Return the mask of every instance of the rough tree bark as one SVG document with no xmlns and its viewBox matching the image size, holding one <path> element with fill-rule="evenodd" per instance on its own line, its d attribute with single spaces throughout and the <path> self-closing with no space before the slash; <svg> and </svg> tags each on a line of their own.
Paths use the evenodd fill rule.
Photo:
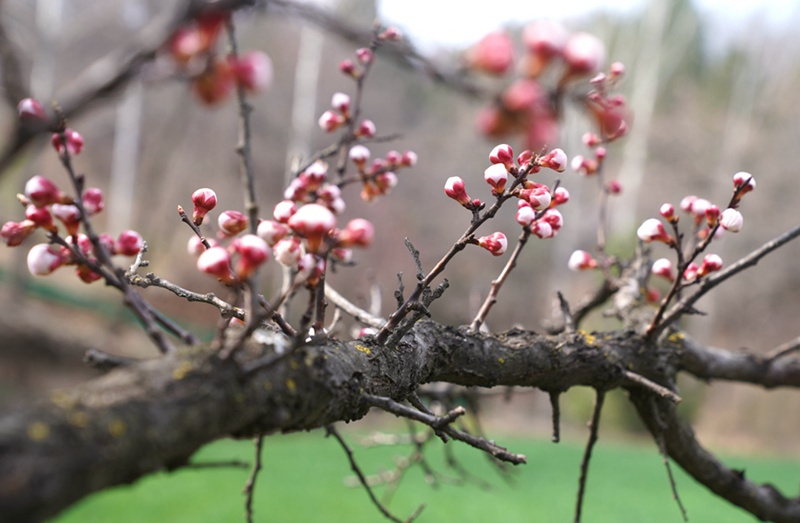
<svg viewBox="0 0 800 523">
<path fill-rule="evenodd" d="M 628 378 L 630 371 L 671 388 L 678 371 L 688 368 L 709 379 L 717 375 L 711 363 L 718 355 L 676 333 L 657 345 L 648 344 L 643 337 L 631 331 L 542 335 L 516 329 L 500 335 L 486 335 L 423 321 L 396 347 L 381 347 L 367 339 L 345 343 L 325 339 L 300 348 L 270 366 L 259 363 L 274 356 L 269 347 L 251 345 L 236 361 L 219 359 L 209 347 L 189 349 L 170 356 L 115 370 L 70 392 L 59 393 L 43 404 L 7 415 L 0 420 L 0 509 L 5 521 L 41 521 L 96 490 L 128 482 L 155 471 L 180 467 L 204 444 L 229 434 L 238 437 L 319 428 L 334 422 L 360 419 L 370 409 L 364 395 L 382 396 L 402 401 L 422 383 L 441 381 L 470 386 L 520 386 L 560 392 L 578 384 L 603 390 L 624 387 L 652 433 L 666 442 L 667 451 L 677 463 L 719 495 L 762 518 L 781 523 L 800 520 L 800 500 L 785 498 L 770 485 L 756 485 L 723 465 L 701 447 L 667 401 Z M 797 386 L 800 382 L 800 364 L 756 365 L 763 373 L 750 376 L 752 382 Z M 735 366 L 728 355 L 719 368 Z M 741 365 L 754 368 L 752 355 Z"/>
</svg>

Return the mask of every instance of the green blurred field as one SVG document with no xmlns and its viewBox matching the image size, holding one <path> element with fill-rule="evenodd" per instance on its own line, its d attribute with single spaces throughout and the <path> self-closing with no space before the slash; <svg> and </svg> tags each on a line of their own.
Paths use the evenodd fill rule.
<svg viewBox="0 0 800 523">
<path fill-rule="evenodd" d="M 492 486 L 488 489 L 474 484 L 457 485 L 445 483 L 431 489 L 418 466 L 407 474 L 391 502 L 391 508 L 398 517 L 407 518 L 420 503 L 426 505 L 418 522 L 572 522 L 580 458 L 583 450 L 578 442 L 554 444 L 547 441 L 512 439 L 499 442 L 527 455 L 529 465 L 517 467 L 510 484 L 498 476 L 481 454 L 457 443 L 456 455 L 468 470 Z M 386 521 L 369 501 L 363 489 L 346 487 L 343 478 L 351 475 L 346 457 L 336 442 L 317 432 L 267 438 L 264 449 L 264 469 L 258 481 L 255 511 L 257 522 L 373 522 Z M 200 469 L 161 474 L 88 498 L 55 520 L 59 523 L 112 522 L 244 522 L 242 489 L 249 471 L 241 469 Z M 653 523 L 682 521 L 670 491 L 661 459 L 652 446 L 611 444 L 599 441 L 592 463 L 583 519 L 584 523 L 623 522 Z M 753 523 L 755 519 L 717 499 L 677 470 L 678 489 L 692 522 Z M 748 477 L 773 483 L 791 495 L 796 490 L 800 469 L 799 462 L 734 458 L 728 464 L 746 469 Z M 392 467 L 394 455 L 409 453 L 410 447 L 379 448 L 359 446 L 355 435 L 344 433 L 368 475 Z M 237 459 L 251 461 L 254 446 L 248 442 L 226 440 L 210 445 L 196 455 L 194 462 Z M 432 466 L 451 478 L 455 474 L 446 466 L 439 442 L 433 442 L 425 452 Z"/>
</svg>

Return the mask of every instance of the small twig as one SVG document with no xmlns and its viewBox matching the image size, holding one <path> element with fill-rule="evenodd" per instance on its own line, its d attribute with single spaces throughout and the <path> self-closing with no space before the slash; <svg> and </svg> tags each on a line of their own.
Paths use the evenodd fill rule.
<svg viewBox="0 0 800 523">
<path fill-rule="evenodd" d="M 200 229 L 186 213 L 182 206 L 178 205 L 177 207 L 177 211 L 182 221 L 188 225 L 192 230 L 201 242 L 206 249 L 210 249 L 211 245 Z"/>
<path fill-rule="evenodd" d="M 325 297 L 337 307 L 360 322 L 375 328 L 380 328 L 385 324 L 386 320 L 378 316 L 372 314 L 362 309 L 349 301 L 328 284 L 325 288 Z"/>
<path fill-rule="evenodd" d="M 478 331 L 485 320 L 490 310 L 497 300 L 497 296 L 502 286 L 510 273 L 515 267 L 519 256 L 529 238 L 531 233 L 530 228 L 526 227 L 519 237 L 515 248 L 497 279 L 492 281 L 490 293 L 489 293 L 476 316 L 470 325 L 470 329 L 474 331 Z"/>
<path fill-rule="evenodd" d="M 598 438 L 598 431 L 601 413 L 606 392 L 598 389 L 596 393 L 595 403 L 591 420 L 589 426 L 590 434 L 581 463 L 578 494 L 576 504 L 575 523 L 580 523 L 582 508 L 588 476 L 588 470 L 593 448 Z"/>
<path fill-rule="evenodd" d="M 572 333 L 576 331 L 576 326 L 574 318 L 570 310 L 569 304 L 561 291 L 557 291 L 557 296 L 559 304 L 563 319 L 563 328 L 564 332 L 568 333 Z"/>
<path fill-rule="evenodd" d="M 226 319 L 235 318 L 242 320 L 245 318 L 245 311 L 219 298 L 213 293 L 200 294 L 186 289 L 165 279 L 159 277 L 152 273 L 148 273 L 143 276 L 136 274 L 127 274 L 128 282 L 133 285 L 143 288 L 153 286 L 162 288 L 171 292 L 177 296 L 191 302 L 199 302 L 208 304 L 215 307 L 219 310 L 222 317 Z"/>
<path fill-rule="evenodd" d="M 84 355 L 83 361 L 93 367 L 102 371 L 108 371 L 115 368 L 128 366 L 136 362 L 136 359 L 122 357 L 115 355 L 93 348 L 87 350 Z"/>
<path fill-rule="evenodd" d="M 183 468 L 194 469 L 205 469 L 228 468 L 246 469 L 252 467 L 249 463 L 237 460 L 232 460 L 228 461 L 218 461 L 206 462 L 190 463 Z"/>
<path fill-rule="evenodd" d="M 524 455 L 511 453 L 506 449 L 489 441 L 484 438 L 480 438 L 452 427 L 449 423 L 465 413 L 464 408 L 456 408 L 443 417 L 432 416 L 415 409 L 400 404 L 388 398 L 365 394 L 364 399 L 370 404 L 392 413 L 398 416 L 413 419 L 443 432 L 453 438 L 488 453 L 498 459 L 515 464 L 521 464 L 527 461 Z"/>
<path fill-rule="evenodd" d="M 800 336 L 792 341 L 782 344 L 771 351 L 766 355 L 765 359 L 767 363 L 771 363 L 778 359 L 789 355 L 800 350 Z"/>
<path fill-rule="evenodd" d="M 623 370 L 623 374 L 628 380 L 653 392 L 661 397 L 669 400 L 676 404 L 680 403 L 682 399 L 679 395 L 665 387 L 643 376 L 628 370 Z"/>
<path fill-rule="evenodd" d="M 395 516 L 378 500 L 361 469 L 355 460 L 353 452 L 333 425 L 326 426 L 326 435 L 334 437 L 345 452 L 350 464 L 352 470 L 357 476 L 361 484 L 366 491 L 372 502 L 386 518 L 397 523 L 404 523 L 404 521 Z M 420 505 L 415 511 L 406 521 L 407 522 L 413 521 L 419 514 L 425 505 Z"/>
<path fill-rule="evenodd" d="M 560 402 L 559 402 L 561 391 L 547 391 L 551 405 L 553 434 L 552 435 L 552 442 L 556 443 L 560 442 Z"/>
<path fill-rule="evenodd" d="M 677 504 L 682 516 L 683 522 L 689 522 L 687 512 L 680 498 L 675 480 L 669 460 L 664 434 L 665 423 L 658 408 L 658 403 L 655 399 L 650 397 L 651 407 L 656 418 L 656 422 L 658 429 L 655 434 L 655 438 L 668 478 L 673 497 Z"/>
<path fill-rule="evenodd" d="M 253 523 L 253 510 L 254 490 L 257 478 L 258 475 L 262 467 L 262 452 L 264 437 L 264 435 L 259 435 L 255 440 L 255 460 L 249 477 L 243 490 L 246 497 L 245 502 L 245 515 L 247 523 Z"/>
</svg>

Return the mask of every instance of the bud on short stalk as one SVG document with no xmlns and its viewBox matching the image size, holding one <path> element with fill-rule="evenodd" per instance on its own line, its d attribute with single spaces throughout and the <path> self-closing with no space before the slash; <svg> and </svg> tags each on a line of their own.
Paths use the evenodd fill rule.
<svg viewBox="0 0 800 523">
<path fill-rule="evenodd" d="M 551 207 L 564 204 L 568 202 L 570 197 L 569 191 L 566 188 L 559 186 L 554 191 L 552 195 Z"/>
<path fill-rule="evenodd" d="M 2 227 L 0 234 L 7 246 L 12 247 L 18 246 L 37 229 L 37 224 L 31 220 L 27 219 L 20 222 L 16 222 L 10 221 L 5 223 Z"/>
<path fill-rule="evenodd" d="M 273 216 L 276 221 L 284 224 L 288 222 L 291 217 L 297 210 L 296 204 L 291 200 L 284 200 L 275 205 L 273 212 Z"/>
<path fill-rule="evenodd" d="M 473 202 L 466 192 L 465 185 L 462 179 L 456 175 L 447 179 L 444 188 L 445 194 L 459 203 L 470 210 Z"/>
<path fill-rule="evenodd" d="M 235 271 L 239 279 L 244 280 L 250 277 L 260 265 L 264 263 L 269 259 L 270 251 L 266 242 L 258 236 L 251 234 L 247 234 L 238 238 L 231 244 L 231 248 L 238 254 L 238 258 Z"/>
<path fill-rule="evenodd" d="M 291 267 L 297 264 L 300 259 L 306 254 L 300 239 L 296 237 L 290 237 L 279 240 L 273 247 L 273 253 L 276 259 L 282 266 Z"/>
<path fill-rule="evenodd" d="M 63 201 L 63 195 L 54 182 L 42 176 L 34 176 L 25 183 L 24 194 L 32 204 L 38 207 L 42 207 Z"/>
<path fill-rule="evenodd" d="M 26 124 L 30 124 L 32 127 L 46 124 L 48 118 L 42 105 L 39 101 L 33 98 L 27 98 L 20 100 L 17 106 L 18 116 L 21 123 Z"/>
<path fill-rule="evenodd" d="M 346 122 L 345 118 L 339 114 L 333 111 L 329 110 L 323 113 L 318 120 L 318 124 L 321 129 L 326 132 L 333 132 Z"/>
<path fill-rule="evenodd" d="M 488 251 L 495 256 L 500 256 L 506 251 L 508 243 L 505 235 L 501 232 L 496 232 L 486 236 L 484 236 L 477 239 L 477 244 Z"/>
<path fill-rule="evenodd" d="M 47 230 L 51 232 L 57 232 L 57 227 L 56 227 L 51 213 L 47 207 L 38 207 L 32 204 L 31 204 L 26 207 L 25 214 L 26 219 L 36 224 L 36 226 Z"/>
<path fill-rule="evenodd" d="M 722 213 L 720 219 L 720 224 L 724 229 L 735 233 L 740 231 L 743 225 L 743 216 L 738 210 L 731 208 L 727 208 Z"/>
<path fill-rule="evenodd" d="M 272 82 L 274 74 L 272 62 L 268 55 L 259 51 L 251 51 L 236 59 L 229 58 L 229 62 L 233 75 L 238 83 L 246 90 L 250 92 L 257 92 L 266 89 Z"/>
<path fill-rule="evenodd" d="M 77 235 L 80 224 L 80 210 L 75 205 L 69 204 L 53 204 L 51 207 L 52 214 L 61 221 L 67 230 L 68 235 Z"/>
<path fill-rule="evenodd" d="M 646 243 L 654 241 L 661 241 L 671 246 L 674 242 L 673 240 L 669 235 L 664 228 L 661 222 L 657 219 L 651 218 L 642 223 L 636 232 L 639 239 Z"/>
<path fill-rule="evenodd" d="M 274 246 L 277 242 L 286 237 L 289 233 L 289 229 L 287 225 L 276 221 L 264 220 L 259 223 L 257 230 L 257 235 L 263 239 L 270 246 Z"/>
<path fill-rule="evenodd" d="M 132 230 L 122 231 L 118 237 L 115 246 L 114 252 L 126 256 L 135 256 L 140 252 L 144 245 L 143 237 L 137 232 Z"/>
<path fill-rule="evenodd" d="M 192 199 L 194 207 L 193 214 L 193 223 L 198 226 L 202 224 L 204 218 L 208 212 L 214 209 L 217 203 L 217 197 L 215 192 L 209 188 L 202 188 L 195 191 L 192 195 Z"/>
<path fill-rule="evenodd" d="M 218 218 L 218 225 L 222 234 L 229 237 L 235 236 L 245 230 L 248 225 L 248 219 L 243 213 L 232 210 L 222 212 Z"/>
<path fill-rule="evenodd" d="M 308 252 L 315 253 L 319 252 L 323 242 L 330 234 L 336 225 L 336 217 L 327 207 L 314 203 L 303 205 L 289 220 L 288 224 L 291 229 L 299 235 L 305 238 L 305 242 Z"/>
<path fill-rule="evenodd" d="M 755 180 L 751 174 L 747 172 L 737 172 L 733 178 L 734 188 L 737 189 L 741 188 L 740 196 L 749 192 L 750 192 L 756 188 L 756 184 Z"/>
<path fill-rule="evenodd" d="M 515 168 L 513 148 L 507 144 L 501 144 L 494 147 L 489 156 L 489 159 L 492 164 L 500 164 L 505 166 L 506 170 L 510 171 Z"/>
<path fill-rule="evenodd" d="M 368 220 L 358 218 L 350 221 L 343 230 L 339 231 L 337 238 L 337 246 L 342 247 L 350 247 L 354 246 L 361 247 L 368 247 L 372 242 L 374 238 L 374 227 Z"/>
<path fill-rule="evenodd" d="M 702 263 L 697 272 L 697 278 L 702 277 L 712 272 L 719 271 L 723 266 L 723 262 L 720 256 L 713 254 L 708 254 L 704 256 Z"/>
<path fill-rule="evenodd" d="M 46 244 L 37 244 L 30 249 L 27 256 L 27 265 L 30 273 L 35 276 L 42 276 L 49 275 L 59 267 L 64 264 L 65 260 L 61 254 L 60 250 L 57 246 Z"/>
<path fill-rule="evenodd" d="M 672 263 L 669 259 L 665 258 L 661 258 L 654 261 L 652 265 L 651 270 L 652 274 L 662 277 L 666 279 L 671 282 L 675 280 L 675 275 Z"/>
<path fill-rule="evenodd" d="M 82 136 L 76 131 L 70 128 L 66 128 L 63 133 L 66 141 L 66 151 L 73 156 L 80 154 L 84 146 L 84 141 Z M 53 133 L 51 140 L 51 144 L 59 155 L 63 155 L 65 150 L 64 144 L 60 133 Z"/>
<path fill-rule="evenodd" d="M 84 190 L 81 198 L 83 206 L 88 215 L 91 216 L 101 212 L 104 208 L 104 197 L 102 192 L 99 188 L 91 187 Z"/>
<path fill-rule="evenodd" d="M 232 272 L 230 266 L 231 260 L 230 255 L 224 247 L 216 246 L 204 251 L 198 258 L 197 263 L 197 267 L 200 271 L 215 277 L 224 283 L 229 284 L 235 282 L 235 277 Z"/>
<path fill-rule="evenodd" d="M 573 252 L 568 261 L 568 268 L 573 271 L 579 271 L 597 268 L 598 264 L 591 254 L 583 250 L 577 250 Z"/>
<path fill-rule="evenodd" d="M 568 160 L 565 152 L 561 148 L 556 148 L 551 151 L 539 159 L 539 164 L 543 167 L 551 169 L 557 172 L 563 172 L 566 168 Z"/>
<path fill-rule="evenodd" d="M 348 155 L 351 161 L 358 167 L 359 171 L 363 171 L 366 164 L 370 157 L 370 152 L 368 148 L 362 145 L 354 145 L 350 150 Z"/>
<path fill-rule="evenodd" d="M 679 217 L 675 213 L 675 209 L 673 205 L 668 203 L 663 203 L 659 210 L 659 214 L 670 222 L 673 223 L 677 223 Z"/>
<path fill-rule="evenodd" d="M 501 163 L 495 163 L 483 171 L 485 180 L 492 188 L 492 195 L 500 196 L 504 193 L 506 184 L 508 180 L 508 167 Z"/>
</svg>

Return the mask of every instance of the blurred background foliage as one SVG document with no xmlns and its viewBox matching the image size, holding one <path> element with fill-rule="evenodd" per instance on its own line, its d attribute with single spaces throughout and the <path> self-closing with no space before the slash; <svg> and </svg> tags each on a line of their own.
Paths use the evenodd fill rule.
<svg viewBox="0 0 800 523">
<path fill-rule="evenodd" d="M 612 200 L 610 251 L 623 257 L 633 252 L 636 227 L 664 202 L 678 203 L 686 194 L 696 194 L 721 205 L 728 201 L 734 171 L 753 172 L 759 189 L 744 202 L 745 230 L 713 246 L 728 264 L 798 222 L 796 169 L 800 158 L 800 39 L 795 20 L 778 29 L 760 19 L 747 20 L 740 29 L 725 31 L 688 0 L 650 3 L 626 13 L 597 11 L 564 21 L 570 29 L 595 32 L 607 45 L 607 57 L 626 63 L 627 75 L 621 87 L 635 113 L 631 134 L 611 147 L 606 172 L 623 183 L 623 193 Z M 225 292 L 197 271 L 185 248 L 190 232 L 177 218 L 176 205 L 190 206 L 191 191 L 207 185 L 219 194 L 219 209 L 243 209 L 236 154 L 237 120 L 233 100 L 211 109 L 199 106 L 181 81 L 161 79 L 157 62 L 110 100 L 99 100 L 92 111 L 69 123 L 84 135 L 87 150 L 75 162 L 90 184 L 106 191 L 108 207 L 97 219 L 98 228 L 116 234 L 129 227 L 140 231 L 149 244 L 150 271 L 199 292 Z M 466 227 L 470 215 L 444 197 L 442 187 L 447 176 L 461 175 L 474 198 L 490 195 L 481 177 L 494 143 L 479 136 L 473 122 L 484 101 L 466 97 L 380 55 L 365 92 L 363 114 L 377 124 L 379 135 L 401 134 L 395 142 L 370 146 L 375 157 L 392 149 L 417 151 L 420 163 L 402 173 L 393 194 L 373 205 L 359 201 L 355 187 L 348 192 L 345 219 L 363 217 L 375 222 L 378 237 L 371 248 L 356 253 L 358 267 L 339 269 L 328 281 L 353 301 L 368 307 L 373 283 L 381 289 L 384 315 L 390 313 L 399 272 L 410 282 L 415 269 L 402 241 L 407 236 L 422 253 L 422 262 L 429 268 Z M 22 347 L 0 344 L 0 404 L 8 405 L 87 378 L 92 372 L 81 365 L 81 348 L 87 344 L 122 354 L 145 356 L 156 354 L 108 288 L 83 285 L 65 271 L 35 282 L 25 272 L 24 249 L 0 249 L 1 307 L 6 323 L 58 341 L 57 349 L 32 342 Z M 270 15 L 257 9 L 239 23 L 240 48 L 265 50 L 274 61 L 275 81 L 268 91 L 253 98 L 254 164 L 264 217 L 281 198 L 291 163 L 332 142 L 315 124 L 335 91 L 353 92 L 353 83 L 337 71 L 340 59 L 351 57 L 356 45 L 295 18 Z M 5 0 L 0 11 L 1 22 L 21 60 L 23 76 L 32 96 L 52 100 L 108 50 L 126 45 L 165 6 L 155 0 L 37 2 Z M 687 321 L 686 327 L 701 341 L 721 346 L 762 352 L 797 336 L 797 312 L 800 308 L 799 245 L 790 245 L 699 303 L 706 316 Z M 555 317 L 555 290 L 574 302 L 598 283 L 594 275 L 569 273 L 565 263 L 573 249 L 593 249 L 596 226 L 596 182 L 568 171 L 561 179 L 573 196 L 563 212 L 567 223 L 555 240 L 532 242 L 487 323 L 494 331 L 520 325 L 535 329 Z M 685 415 L 693 418 L 703 441 L 727 449 L 767 452 L 800 450 L 800 417 L 789 415 L 800 407 L 796 391 L 764 391 L 743 385 L 707 384 L 686 380 L 682 385 Z M 474 249 L 456 259 L 447 275 L 452 287 L 433 308 L 434 318 L 453 325 L 470 321 L 504 262 Z M 547 395 L 536 392 L 489 400 L 486 426 L 546 435 L 550 416 Z M 30 176 L 41 173 L 63 183 L 65 179 L 49 146 L 34 144 L 0 179 L 0 220 L 17 220 L 22 215 L 14 196 Z M 205 305 L 189 305 L 156 288 L 144 294 L 180 322 L 210 337 L 219 315 Z M 379 13 L 373 0 L 341 0 L 334 8 L 338 16 L 366 30 Z M 579 137 L 590 126 L 579 111 L 568 111 L 561 146 L 571 156 L 585 153 Z M 622 432 L 641 430 L 621 396 L 606 409 L 605 427 Z M 576 390 L 564 406 L 566 422 L 581 428 L 592 406 L 588 394 Z M 432 58 L 445 70 L 461 75 L 463 49 L 436 49 Z M 273 296 L 281 284 L 279 269 L 264 273 L 264 295 Z M 514 237 L 517 226 L 510 210 L 491 226 Z M 0 123 L 9 137 L 15 117 L 11 103 L 0 107 Z M 537 13 L 531 8 L 506 29 L 515 34 Z M 588 321 L 587 329 L 615 327 L 599 314 Z M 500 91 L 504 80 L 476 79 L 480 85 Z"/>
</svg>

